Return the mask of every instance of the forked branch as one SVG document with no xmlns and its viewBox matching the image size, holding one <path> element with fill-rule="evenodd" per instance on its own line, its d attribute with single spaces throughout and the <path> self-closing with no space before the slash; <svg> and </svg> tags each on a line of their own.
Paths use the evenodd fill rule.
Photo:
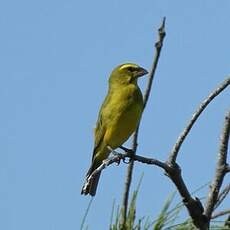
<svg viewBox="0 0 230 230">
<path fill-rule="evenodd" d="M 170 154 L 169 159 L 168 161 L 172 164 L 176 162 L 177 157 L 181 146 L 188 134 L 198 118 L 204 110 L 215 97 L 219 95 L 222 91 L 230 85 L 230 76 L 228 76 L 225 81 L 220 84 L 215 90 L 211 92 L 209 96 L 202 102 L 193 115 L 191 119 L 188 123 L 187 125 L 178 138 Z"/>
</svg>

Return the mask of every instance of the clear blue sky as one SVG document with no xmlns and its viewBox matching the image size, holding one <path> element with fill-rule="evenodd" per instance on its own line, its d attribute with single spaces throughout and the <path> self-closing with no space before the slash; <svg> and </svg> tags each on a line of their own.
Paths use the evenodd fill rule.
<svg viewBox="0 0 230 230">
<path fill-rule="evenodd" d="M 90 163 L 93 140 L 93 130 L 99 107 L 107 91 L 107 79 L 113 67 L 124 62 L 135 62 L 147 68 L 151 66 L 157 30 L 163 16 L 167 16 L 167 34 L 148 106 L 144 114 L 140 130 L 139 147 L 138 153 L 164 160 L 178 136 L 196 108 L 206 95 L 230 73 L 230 22 L 229 18 L 230 0 L 178 1 L 165 0 L 127 1 L 119 0 L 115 1 L 43 0 L 38 1 L 20 0 L 0 1 L 0 109 L 0 230 L 75 230 L 79 228 L 82 217 L 90 198 L 79 195 L 84 175 Z M 210 180 L 214 172 L 220 132 L 222 128 L 224 115 L 229 106 L 230 91 L 228 89 L 210 105 L 194 127 L 182 149 L 178 160 L 183 169 L 183 176 L 191 191 Z M 156 217 L 165 199 L 175 188 L 160 169 L 136 163 L 132 189 L 135 188 L 142 172 L 144 177 L 139 195 L 137 217 L 145 216 Z M 98 191 L 87 219 L 90 229 L 108 229 L 109 219 L 114 198 L 119 204 L 122 197 L 126 164 L 118 167 L 112 166 L 103 172 Z M 144 88 L 147 79 L 141 79 L 140 86 Z M 206 194 L 204 189 L 199 195 Z"/>
</svg>

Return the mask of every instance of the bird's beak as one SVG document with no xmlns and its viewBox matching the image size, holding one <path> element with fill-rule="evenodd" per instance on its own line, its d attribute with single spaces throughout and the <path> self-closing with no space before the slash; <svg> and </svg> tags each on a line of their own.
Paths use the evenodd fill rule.
<svg viewBox="0 0 230 230">
<path fill-rule="evenodd" d="M 148 72 L 146 69 L 145 69 L 141 67 L 139 67 L 138 70 L 137 70 L 135 75 L 137 76 L 135 77 L 141 77 L 149 73 Z"/>
</svg>

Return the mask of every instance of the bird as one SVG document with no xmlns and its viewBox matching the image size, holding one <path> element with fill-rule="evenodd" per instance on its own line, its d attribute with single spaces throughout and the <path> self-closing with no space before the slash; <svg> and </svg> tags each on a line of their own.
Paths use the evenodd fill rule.
<svg viewBox="0 0 230 230">
<path fill-rule="evenodd" d="M 138 78 L 148 74 L 147 70 L 134 63 L 126 63 L 118 66 L 113 70 L 109 78 L 108 85 L 108 92 L 100 109 L 94 132 L 94 146 L 91 165 L 86 175 L 84 184 L 81 191 L 81 194 L 95 196 L 101 172 L 95 175 L 88 180 L 93 172 L 100 166 L 105 159 L 107 159 L 112 150 L 114 150 L 122 145 L 135 131 L 139 123 L 143 111 L 144 105 L 142 93 L 137 83 Z"/>
</svg>

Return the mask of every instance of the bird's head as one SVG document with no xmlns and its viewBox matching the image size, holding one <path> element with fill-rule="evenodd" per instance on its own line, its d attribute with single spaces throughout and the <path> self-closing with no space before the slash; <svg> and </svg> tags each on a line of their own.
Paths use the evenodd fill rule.
<svg viewBox="0 0 230 230">
<path fill-rule="evenodd" d="M 131 84 L 137 84 L 137 79 L 142 76 L 146 75 L 148 72 L 147 70 L 141 67 L 136 64 L 131 63 L 127 63 L 118 66 L 113 70 L 110 76 L 109 83 L 113 85 L 114 84 L 124 85 Z"/>
</svg>

